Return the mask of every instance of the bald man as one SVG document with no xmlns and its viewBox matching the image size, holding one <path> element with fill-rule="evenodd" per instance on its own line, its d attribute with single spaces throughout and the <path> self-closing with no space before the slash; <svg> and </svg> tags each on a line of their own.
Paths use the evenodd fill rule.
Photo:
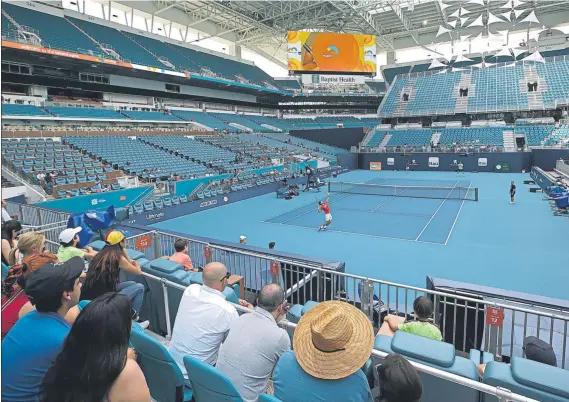
<svg viewBox="0 0 569 402">
<path fill-rule="evenodd" d="M 187 287 L 182 297 L 177 314 L 169 349 L 187 381 L 188 377 L 183 361 L 183 356 L 190 355 L 210 365 L 216 365 L 219 349 L 226 337 L 231 323 L 239 317 L 235 307 L 227 301 L 223 292 L 227 284 L 227 280 L 230 276 L 224 264 L 217 262 L 213 262 L 206 265 L 203 269 L 203 285 L 193 284 Z"/>
</svg>

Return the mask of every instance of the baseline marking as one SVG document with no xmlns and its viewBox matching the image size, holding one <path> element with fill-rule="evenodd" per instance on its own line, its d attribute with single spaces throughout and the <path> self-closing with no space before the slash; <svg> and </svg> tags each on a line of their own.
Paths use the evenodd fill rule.
<svg viewBox="0 0 569 402">
<path fill-rule="evenodd" d="M 459 216 L 463 207 L 465 200 L 464 198 L 463 200 L 460 207 L 452 226 L 446 239 L 444 245 L 447 245 L 448 241 L 449 240 L 452 233 L 457 222 Z M 468 186 L 468 187 L 467 194 L 472 184 L 472 182 L 470 182 Z"/>
<path fill-rule="evenodd" d="M 448 199 L 452 192 L 456 187 L 458 185 L 458 181 L 456 181 L 453 187 L 439 206 L 432 216 L 423 229 L 419 234 L 415 240 L 415 241 L 419 241 L 418 240 L 423 233 L 427 228 L 434 218 L 443 205 Z"/>
</svg>

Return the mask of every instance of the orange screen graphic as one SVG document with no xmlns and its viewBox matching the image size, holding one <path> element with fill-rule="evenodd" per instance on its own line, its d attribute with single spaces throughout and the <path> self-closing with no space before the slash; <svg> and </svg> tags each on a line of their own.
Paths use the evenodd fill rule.
<svg viewBox="0 0 569 402">
<path fill-rule="evenodd" d="M 376 37 L 372 35 L 362 35 L 331 33 L 319 33 L 292 31 L 288 33 L 288 68 L 292 71 L 323 72 L 345 72 L 376 73 Z"/>
</svg>

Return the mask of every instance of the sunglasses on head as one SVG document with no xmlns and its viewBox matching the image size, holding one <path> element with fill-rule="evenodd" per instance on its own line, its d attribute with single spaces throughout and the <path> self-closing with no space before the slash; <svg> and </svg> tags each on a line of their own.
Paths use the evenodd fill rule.
<svg viewBox="0 0 569 402">
<path fill-rule="evenodd" d="M 227 272 L 225 276 L 221 279 L 220 280 L 221 283 L 223 280 L 228 280 L 230 278 L 231 274 L 230 272 Z"/>
</svg>

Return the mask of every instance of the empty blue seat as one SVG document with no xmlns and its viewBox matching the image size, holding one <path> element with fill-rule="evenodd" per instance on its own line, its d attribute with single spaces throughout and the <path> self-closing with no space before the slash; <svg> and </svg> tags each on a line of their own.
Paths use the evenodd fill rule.
<svg viewBox="0 0 569 402">
<path fill-rule="evenodd" d="M 136 214 L 140 214 L 144 212 L 144 209 L 142 205 L 141 204 L 137 204 L 135 205 L 134 206 L 134 211 Z"/>
<path fill-rule="evenodd" d="M 67 183 L 70 184 L 75 184 L 77 183 L 77 179 L 74 177 L 68 177 L 67 179 Z"/>
<path fill-rule="evenodd" d="M 164 204 L 162 200 L 160 199 L 156 199 L 154 202 L 155 207 L 158 209 L 162 209 L 164 206 Z"/>
<path fill-rule="evenodd" d="M 56 178 L 55 180 L 55 184 L 58 185 L 62 185 L 66 184 L 66 180 L 63 178 Z"/>
<path fill-rule="evenodd" d="M 180 198 L 177 196 L 173 196 L 172 199 L 172 205 L 179 205 L 180 203 Z"/>
<path fill-rule="evenodd" d="M 185 203 L 188 202 L 188 198 L 187 198 L 186 194 L 182 194 L 179 198 L 181 203 Z"/>
<path fill-rule="evenodd" d="M 88 175 L 87 180 L 89 182 L 93 182 L 97 181 L 97 177 L 94 175 Z"/>
<path fill-rule="evenodd" d="M 243 400 L 231 381 L 216 368 L 191 356 L 185 356 L 183 361 L 191 383 L 195 401 L 198 402 L 221 402 L 225 401 L 242 402 Z"/>
<path fill-rule="evenodd" d="M 484 377 L 483 382 L 489 385 L 505 388 L 517 394 L 520 394 L 533 399 L 545 402 L 569 401 L 569 371 L 561 368 L 551 366 L 538 362 L 519 357 L 513 356 L 510 365 L 503 363 L 492 361 L 488 363 L 484 372 Z M 484 402 L 490 402 L 499 401 L 496 397 L 484 394 Z"/>
<path fill-rule="evenodd" d="M 152 398 L 157 401 L 188 402 L 192 400 L 193 394 L 192 390 L 185 385 L 185 381 L 182 373 L 179 367 L 164 345 L 157 340 L 149 336 L 143 331 L 132 331 L 130 340 L 137 353 L 137 359 L 144 374 Z"/>
<path fill-rule="evenodd" d="M 111 185 L 111 189 L 114 190 L 119 190 L 120 188 L 120 187 L 119 183 L 112 183 Z"/>
<path fill-rule="evenodd" d="M 167 197 L 163 199 L 163 202 L 165 207 L 168 207 L 172 206 L 172 202 L 171 198 Z"/>
<path fill-rule="evenodd" d="M 144 209 L 144 210 L 148 212 L 148 211 L 152 211 L 154 210 L 154 206 L 152 202 L 151 201 L 147 201 L 143 203 Z"/>
<path fill-rule="evenodd" d="M 204 193 L 202 192 L 198 192 L 197 194 L 197 198 L 200 199 L 204 199 Z"/>
</svg>

